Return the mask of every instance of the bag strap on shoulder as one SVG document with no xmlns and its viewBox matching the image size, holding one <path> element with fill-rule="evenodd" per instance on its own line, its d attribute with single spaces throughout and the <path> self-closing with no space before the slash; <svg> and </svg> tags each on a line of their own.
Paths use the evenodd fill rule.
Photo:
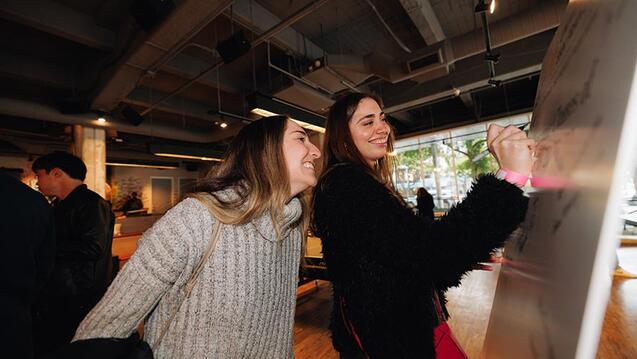
<svg viewBox="0 0 637 359">
<path fill-rule="evenodd" d="M 211 240 L 208 243 L 204 253 L 183 288 L 184 295 L 181 298 L 173 310 L 168 320 L 163 327 L 158 338 L 153 345 L 152 349 L 155 350 L 160 344 L 174 319 L 183 304 L 190 294 L 196 283 L 198 278 L 209 258 L 214 251 L 219 235 L 222 224 L 218 219 L 213 228 Z M 191 196 L 203 204 L 204 204 L 211 214 L 212 218 L 215 218 L 211 210 L 210 212 L 209 206 L 206 199 L 198 195 Z"/>
</svg>

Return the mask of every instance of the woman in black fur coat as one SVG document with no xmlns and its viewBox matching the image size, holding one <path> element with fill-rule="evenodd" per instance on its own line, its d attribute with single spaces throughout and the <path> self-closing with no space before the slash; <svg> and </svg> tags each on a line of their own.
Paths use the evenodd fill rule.
<svg viewBox="0 0 637 359">
<path fill-rule="evenodd" d="M 462 276 L 478 263 L 487 261 L 495 248 L 500 247 L 525 216 L 527 201 L 518 185 L 510 183 L 530 173 L 534 143 L 520 130 L 512 126 L 505 128 L 490 126 L 488 133 L 489 148 L 502 167 L 510 172 L 499 171 L 498 176 L 486 175 L 476 180 L 467 198 L 439 221 L 434 222 L 415 216 L 391 185 L 387 153 L 392 147 L 391 129 L 385 121 L 379 102 L 373 95 L 354 93 L 336 102 L 329 112 L 324 148 L 324 172 L 320 179 L 314 195 L 313 228 L 322 241 L 323 249 L 334 291 L 331 326 L 333 345 L 343 358 L 435 358 L 433 339 L 434 328 L 440 324 L 434 302 L 434 293 L 459 284 Z"/>
</svg>

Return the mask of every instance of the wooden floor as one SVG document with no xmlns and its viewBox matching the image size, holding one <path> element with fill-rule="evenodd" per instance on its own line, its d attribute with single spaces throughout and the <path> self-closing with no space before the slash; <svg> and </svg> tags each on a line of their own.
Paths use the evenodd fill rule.
<svg viewBox="0 0 637 359">
<path fill-rule="evenodd" d="M 597 358 L 601 359 L 620 358 L 633 359 L 637 358 L 637 279 L 630 279 L 615 277 L 613 282 L 613 286 L 606 314 L 599 345 Z M 619 261 L 623 269 L 632 273 L 637 273 L 637 246 L 622 247 L 618 252 L 619 257 Z"/>
<path fill-rule="evenodd" d="M 331 306 L 331 287 L 329 282 L 323 281 L 317 281 L 319 288 L 316 292 L 306 295 L 297 302 L 294 330 L 294 345 L 295 357 L 298 359 L 319 359 L 338 358 L 337 352 L 333 349 L 328 329 Z"/>
<path fill-rule="evenodd" d="M 499 269 L 496 265 L 494 272 L 474 271 L 463 280 L 461 287 L 453 289 L 448 292 L 449 303 L 448 308 L 451 314 L 450 324 L 458 340 L 471 358 L 479 358 L 481 353 L 498 276 Z M 637 279 L 614 278 L 610 300 L 605 319 L 597 359 L 637 359 Z M 318 281 L 319 289 L 298 301 L 294 333 L 294 348 L 297 359 L 308 359 L 339 358 L 331 345 L 328 328 L 331 303 L 331 290 L 329 282 Z M 626 270 L 637 273 L 637 247 L 626 247 L 619 250 L 620 262 Z"/>
</svg>

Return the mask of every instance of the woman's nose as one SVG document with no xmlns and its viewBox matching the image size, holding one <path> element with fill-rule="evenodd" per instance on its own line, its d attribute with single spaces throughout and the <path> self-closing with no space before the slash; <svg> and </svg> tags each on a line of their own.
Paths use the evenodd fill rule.
<svg viewBox="0 0 637 359">
<path fill-rule="evenodd" d="M 378 127 L 377 125 L 376 132 L 376 133 L 380 133 L 385 134 L 389 133 L 390 128 L 389 127 L 388 123 L 384 121 L 382 121 Z"/>
<path fill-rule="evenodd" d="M 320 158 L 321 154 L 319 149 L 318 148 L 318 147 L 311 143 L 310 144 L 310 154 L 315 158 Z"/>
</svg>

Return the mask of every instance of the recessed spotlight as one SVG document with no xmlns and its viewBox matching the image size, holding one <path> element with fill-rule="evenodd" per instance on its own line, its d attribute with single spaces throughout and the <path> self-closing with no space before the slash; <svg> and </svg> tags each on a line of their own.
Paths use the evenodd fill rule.
<svg viewBox="0 0 637 359">
<path fill-rule="evenodd" d="M 105 123 L 106 122 L 106 118 L 101 116 L 97 118 L 97 121 L 101 123 Z"/>
<path fill-rule="evenodd" d="M 224 122 L 223 122 L 218 125 L 222 128 L 224 128 L 228 127 L 228 124 Z"/>
</svg>

